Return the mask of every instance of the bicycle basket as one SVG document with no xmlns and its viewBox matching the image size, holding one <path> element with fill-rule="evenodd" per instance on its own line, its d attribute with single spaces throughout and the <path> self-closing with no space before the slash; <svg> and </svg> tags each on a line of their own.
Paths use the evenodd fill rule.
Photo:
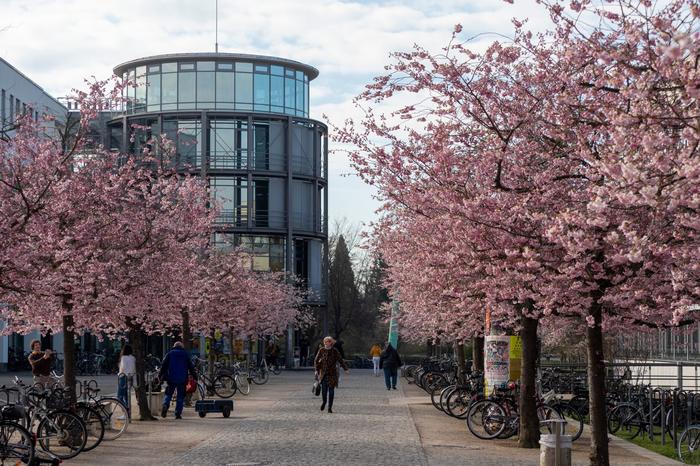
<svg viewBox="0 0 700 466">
<path fill-rule="evenodd" d="M 69 395 L 63 390 L 54 390 L 47 396 L 46 401 L 46 408 L 51 410 L 64 409 L 69 406 Z"/>
</svg>

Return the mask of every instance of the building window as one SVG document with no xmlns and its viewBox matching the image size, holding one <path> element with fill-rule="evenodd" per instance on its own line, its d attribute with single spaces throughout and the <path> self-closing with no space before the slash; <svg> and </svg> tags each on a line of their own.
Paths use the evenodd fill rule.
<svg viewBox="0 0 700 466">
<path fill-rule="evenodd" d="M 214 108 L 215 96 L 215 74 L 214 70 L 215 66 L 215 62 L 198 62 L 197 67 L 197 108 Z"/>
<path fill-rule="evenodd" d="M 213 169 L 243 169 L 247 168 L 248 148 L 248 125 L 246 120 L 210 120 L 210 143 L 209 166 Z"/>
<path fill-rule="evenodd" d="M 181 64 L 181 71 L 178 75 L 178 109 L 191 109 L 195 108 L 196 96 L 196 74 L 194 71 L 194 64 Z M 192 65 L 191 72 L 188 65 Z"/>
<path fill-rule="evenodd" d="M 252 269 L 257 271 L 272 272 L 284 271 L 285 267 L 285 239 L 282 237 L 257 236 L 246 235 L 237 235 L 235 240 L 237 245 L 245 252 L 251 255 L 251 262 Z"/>
<path fill-rule="evenodd" d="M 147 110 L 150 112 L 156 111 L 160 111 L 161 97 L 161 73 L 152 73 L 154 74 L 149 74 L 147 80 L 148 84 L 147 89 Z"/>
<path fill-rule="evenodd" d="M 136 68 L 136 73 L 135 83 L 136 85 L 135 92 L 134 111 L 137 113 L 146 111 L 147 76 L 146 78 L 146 66 L 141 66 Z"/>
<path fill-rule="evenodd" d="M 177 109 L 178 81 L 178 73 L 162 73 L 162 88 L 161 92 L 162 106 L 162 110 L 173 110 Z M 165 63 L 162 70 L 166 69 Z"/>
<path fill-rule="evenodd" d="M 236 109 L 243 110 L 252 110 L 253 94 L 253 77 L 252 73 L 240 72 L 236 71 L 235 91 L 236 93 L 235 97 L 236 101 Z"/>
<path fill-rule="evenodd" d="M 125 107 L 127 113 L 169 111 L 167 110 L 214 109 L 237 110 L 282 113 L 300 116 L 308 116 L 308 77 L 304 72 L 273 65 L 258 63 L 201 61 L 197 62 L 166 63 L 141 66 L 127 70 L 124 74 L 124 78 L 136 86 L 128 86 L 124 95 L 127 101 Z"/>
<path fill-rule="evenodd" d="M 270 213 L 269 208 L 269 180 L 265 179 L 255 179 L 253 182 L 253 216 L 254 226 L 259 227 L 269 227 L 270 221 L 269 217 Z"/>
<path fill-rule="evenodd" d="M 268 112 L 270 111 L 270 76 L 266 74 L 255 73 L 254 78 L 254 110 Z"/>
<path fill-rule="evenodd" d="M 292 78 L 286 77 L 285 79 L 284 94 L 286 113 L 295 114 L 295 97 L 296 81 Z"/>
<path fill-rule="evenodd" d="M 216 109 L 227 109 L 231 110 L 234 109 L 235 96 L 234 77 L 235 75 L 232 71 L 232 63 L 231 65 L 231 71 L 220 70 L 216 72 Z"/>
<path fill-rule="evenodd" d="M 6 117 L 6 91 L 2 88 L 0 95 L 0 129 L 4 128 Z"/>
<path fill-rule="evenodd" d="M 248 204 L 247 200 L 248 190 L 248 186 L 247 179 L 243 177 L 227 177 L 211 176 L 209 180 L 212 198 L 219 208 L 218 223 L 234 226 L 247 226 Z"/>
</svg>

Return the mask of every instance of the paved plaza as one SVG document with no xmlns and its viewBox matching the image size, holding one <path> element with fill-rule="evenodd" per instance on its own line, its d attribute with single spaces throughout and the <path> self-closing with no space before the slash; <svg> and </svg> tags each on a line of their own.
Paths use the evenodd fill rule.
<svg viewBox="0 0 700 466">
<path fill-rule="evenodd" d="M 539 450 L 518 450 L 513 441 L 483 442 L 470 435 L 463 421 L 452 419 L 438 412 L 424 393 L 415 387 L 401 384 L 398 391 L 387 391 L 383 386 L 383 379 L 371 376 L 371 371 L 355 370 L 343 376 L 332 414 L 319 411 L 320 400 L 311 394 L 312 373 L 308 371 L 288 372 L 272 377 L 267 385 L 255 386 L 248 397 L 237 395 L 234 414 L 228 419 L 212 413 L 204 419 L 198 418 L 192 408 L 187 408 L 183 420 L 179 421 L 171 417 L 153 422 L 133 422 L 123 437 L 111 442 L 104 442 L 95 451 L 83 453 L 65 464 L 86 465 L 250 465 L 424 465 L 428 466 L 467 465 L 539 465 Z M 611 459 L 615 465 L 640 465 L 679 464 L 625 442 L 613 440 Z M 574 464 L 587 464 L 587 438 L 583 439 L 575 445 Z"/>
</svg>

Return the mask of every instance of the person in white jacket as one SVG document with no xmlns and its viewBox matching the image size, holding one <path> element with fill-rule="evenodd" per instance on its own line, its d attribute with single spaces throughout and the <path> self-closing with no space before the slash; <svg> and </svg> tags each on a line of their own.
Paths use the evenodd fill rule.
<svg viewBox="0 0 700 466">
<path fill-rule="evenodd" d="M 132 381 L 136 371 L 136 360 L 133 354 L 133 351 L 131 346 L 125 343 L 120 354 L 118 378 L 118 389 L 117 396 L 119 400 L 123 402 L 125 406 L 129 409 L 130 403 L 128 389 L 130 378 Z"/>
</svg>

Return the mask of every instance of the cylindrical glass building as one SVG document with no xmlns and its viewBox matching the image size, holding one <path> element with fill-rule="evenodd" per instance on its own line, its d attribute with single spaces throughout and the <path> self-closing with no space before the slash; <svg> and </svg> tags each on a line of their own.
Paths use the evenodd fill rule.
<svg viewBox="0 0 700 466">
<path fill-rule="evenodd" d="M 108 122 L 110 147 L 124 152 L 139 153 L 152 135 L 165 134 L 175 143 L 177 166 L 207 178 L 214 199 L 221 204 L 220 227 L 213 240 L 222 248 L 242 245 L 254 255 L 254 269 L 265 271 L 292 271 L 313 292 L 308 295 L 309 304 L 324 305 L 326 300 L 327 240 L 327 126 L 309 118 L 309 83 L 319 75 L 315 68 L 295 61 L 275 57 L 224 53 L 192 53 L 151 56 L 130 61 L 114 67 L 114 73 L 138 84 L 127 89 L 129 100 L 119 117 Z M 135 137 L 131 138 L 129 128 L 137 128 Z"/>
</svg>

